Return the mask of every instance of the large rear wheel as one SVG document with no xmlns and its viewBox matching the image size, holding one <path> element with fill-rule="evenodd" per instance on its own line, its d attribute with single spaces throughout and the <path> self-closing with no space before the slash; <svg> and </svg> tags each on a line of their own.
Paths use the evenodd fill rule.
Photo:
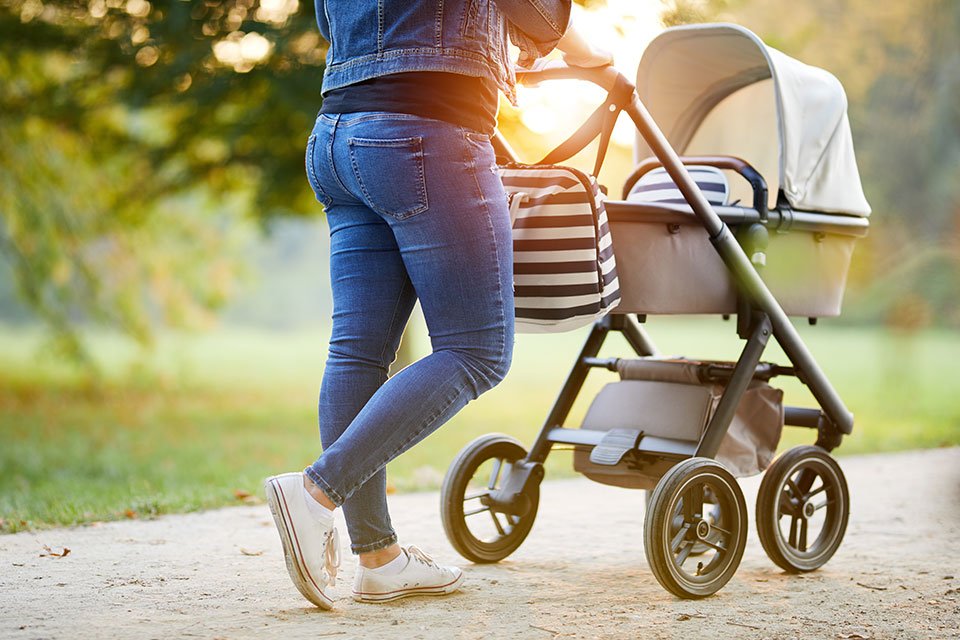
<svg viewBox="0 0 960 640">
<path fill-rule="evenodd" d="M 759 490 L 756 507 L 757 529 L 762 546 L 772 561 L 787 572 L 795 573 L 813 571 L 824 565 L 837 550 L 845 534 L 849 513 L 849 494 L 845 478 L 838 464 L 824 449 L 814 446 L 800 446 L 789 450 L 776 459 L 766 471 Z"/>
</svg>

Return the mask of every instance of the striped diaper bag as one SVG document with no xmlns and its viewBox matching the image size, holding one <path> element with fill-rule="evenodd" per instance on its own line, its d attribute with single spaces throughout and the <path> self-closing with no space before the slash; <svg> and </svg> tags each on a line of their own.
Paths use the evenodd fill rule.
<svg viewBox="0 0 960 640">
<path fill-rule="evenodd" d="M 500 166 L 499 173 L 509 200 L 513 236 L 516 331 L 528 333 L 561 332 L 588 325 L 615 307 L 621 299 L 611 236 L 601 192 L 595 178 L 574 168 L 554 165 L 526 165 L 514 163 Z"/>
</svg>

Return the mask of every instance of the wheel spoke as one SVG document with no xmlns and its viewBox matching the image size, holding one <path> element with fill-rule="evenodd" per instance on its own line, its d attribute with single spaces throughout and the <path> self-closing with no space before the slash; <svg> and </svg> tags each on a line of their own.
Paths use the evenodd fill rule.
<svg viewBox="0 0 960 640">
<path fill-rule="evenodd" d="M 801 552 L 805 552 L 807 549 L 808 520 L 806 518 L 802 518 L 800 524 L 799 547 L 798 547 Z"/>
<path fill-rule="evenodd" d="M 685 539 L 688 532 L 691 526 L 689 523 L 685 523 L 671 541 L 670 548 L 672 553 L 678 553 L 680 546 Z"/>
<path fill-rule="evenodd" d="M 482 490 L 484 491 L 477 492 L 469 495 L 465 495 L 463 499 L 465 501 L 472 500 L 480 498 L 489 495 L 489 490 Z"/>
<path fill-rule="evenodd" d="M 718 526 L 717 527 L 715 524 L 711 526 L 711 529 L 718 532 L 724 536 L 728 537 L 728 539 L 731 535 L 730 531 L 729 531 Z"/>
<path fill-rule="evenodd" d="M 464 512 L 464 517 L 467 517 L 478 514 L 483 512 L 490 511 L 490 508 L 486 506 L 481 506 L 483 507 L 476 508 L 469 511 Z"/>
<path fill-rule="evenodd" d="M 727 553 L 727 548 L 723 545 L 718 542 L 715 542 L 707 539 L 703 539 L 698 541 L 718 551 L 720 555 Z"/>
<path fill-rule="evenodd" d="M 703 501 L 703 485 L 694 483 L 684 495 L 682 500 L 684 519 L 687 522 L 691 522 L 701 517 Z"/>
<path fill-rule="evenodd" d="M 796 548 L 797 546 L 797 528 L 799 517 L 795 515 L 791 517 L 790 531 L 788 543 L 791 547 Z"/>
<path fill-rule="evenodd" d="M 501 470 L 503 461 L 499 457 L 494 460 L 494 468 L 493 468 L 488 486 L 488 489 L 492 490 L 495 489 Z"/>
<path fill-rule="evenodd" d="M 826 490 L 827 486 L 823 484 L 816 489 L 811 491 L 805 496 L 805 500 L 809 500 L 812 497 Z"/>
<path fill-rule="evenodd" d="M 798 499 L 803 500 L 805 494 L 810 490 L 819 475 L 814 470 L 807 468 L 801 468 L 795 486 L 800 490 L 797 496 Z"/>
<path fill-rule="evenodd" d="M 828 499 L 815 507 L 815 511 L 819 510 L 834 503 L 836 501 L 833 499 Z"/>
<path fill-rule="evenodd" d="M 489 513 L 490 513 L 496 528 L 498 532 L 501 536 L 505 536 L 506 533 L 497 516 L 495 512 L 489 509 Z"/>
<path fill-rule="evenodd" d="M 787 488 L 791 495 L 791 502 L 796 501 L 801 501 L 803 497 L 803 493 L 797 485 L 792 478 L 787 478 L 785 488 Z"/>
<path fill-rule="evenodd" d="M 679 555 L 675 556 L 675 563 L 677 567 L 682 569 L 682 566 L 689 556 L 694 548 L 694 544 L 689 542 L 683 549 L 679 551 Z"/>
</svg>

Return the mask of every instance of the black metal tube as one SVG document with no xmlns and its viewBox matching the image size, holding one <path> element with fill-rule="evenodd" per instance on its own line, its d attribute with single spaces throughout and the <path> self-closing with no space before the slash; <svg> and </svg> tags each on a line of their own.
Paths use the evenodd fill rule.
<svg viewBox="0 0 960 640">
<path fill-rule="evenodd" d="M 631 317 L 629 317 L 622 330 L 626 339 L 638 356 L 645 357 L 659 355 L 659 351 L 644 328 L 636 321 Z"/>
<path fill-rule="evenodd" d="M 725 226 L 720 236 L 713 239 L 713 243 L 725 263 L 734 275 L 738 283 L 750 297 L 756 307 L 769 315 L 774 335 L 795 368 L 801 381 L 809 388 L 831 422 L 844 434 L 851 434 L 853 425 L 853 415 L 848 410 L 803 342 L 798 332 L 765 284 L 756 272 L 731 232 Z"/>
<path fill-rule="evenodd" d="M 784 425 L 818 429 L 820 425 L 820 421 L 823 416 L 822 412 L 818 409 L 784 406 Z"/>
<path fill-rule="evenodd" d="M 756 308 L 763 311 L 769 316 L 775 337 L 792 363 L 799 371 L 802 381 L 808 386 L 830 420 L 841 432 L 848 434 L 852 432 L 853 418 L 806 347 L 790 320 L 751 264 L 733 235 L 715 212 L 695 183 L 639 98 L 635 96 L 627 111 L 650 148 L 663 165 L 707 231 L 715 247 L 741 288 L 749 295 Z"/>
<path fill-rule="evenodd" d="M 548 438 L 548 434 L 551 429 L 557 427 L 562 427 L 584 383 L 590 368 L 586 362 L 587 358 L 594 358 L 598 353 L 609 332 L 610 315 L 594 323 L 588 336 L 554 404 L 526 458 L 527 461 L 544 462 L 551 448 L 551 443 Z"/>
<path fill-rule="evenodd" d="M 757 318 L 754 322 L 751 333 L 740 356 L 713 415 L 710 420 L 698 446 L 696 455 L 714 458 L 727 431 L 742 397 L 752 381 L 756 369 L 771 334 L 771 325 L 768 317 L 759 313 Z"/>
</svg>

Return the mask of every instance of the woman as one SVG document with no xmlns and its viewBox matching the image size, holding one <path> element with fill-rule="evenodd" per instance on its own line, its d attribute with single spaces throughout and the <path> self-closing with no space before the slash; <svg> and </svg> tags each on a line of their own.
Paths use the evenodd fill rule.
<svg viewBox="0 0 960 640">
<path fill-rule="evenodd" d="M 507 48 L 508 35 L 521 49 L 521 64 L 528 65 L 558 46 L 569 64 L 595 66 L 611 63 L 610 55 L 593 49 L 569 27 L 571 0 L 316 0 L 319 29 L 330 44 L 322 91 L 324 103 L 307 144 L 306 165 L 309 182 L 325 209 L 331 235 L 330 273 L 334 303 L 332 335 L 318 403 L 323 455 L 301 473 L 290 473 L 266 479 L 266 496 L 279 531 L 290 576 L 302 595 L 317 606 L 329 610 L 339 558 L 333 511 L 342 506 L 358 568 L 352 596 L 360 602 L 382 602 L 411 595 L 444 595 L 459 589 L 464 577 L 460 568 L 440 566 L 416 547 L 399 548 L 387 509 L 385 464 L 429 435 L 472 400 L 501 381 L 509 369 L 513 344 L 512 241 L 506 197 L 497 176 L 490 137 L 496 122 L 498 88 L 513 100 L 515 79 Z M 405 325 L 418 298 L 430 333 L 433 353 L 387 378 Z"/>
</svg>

